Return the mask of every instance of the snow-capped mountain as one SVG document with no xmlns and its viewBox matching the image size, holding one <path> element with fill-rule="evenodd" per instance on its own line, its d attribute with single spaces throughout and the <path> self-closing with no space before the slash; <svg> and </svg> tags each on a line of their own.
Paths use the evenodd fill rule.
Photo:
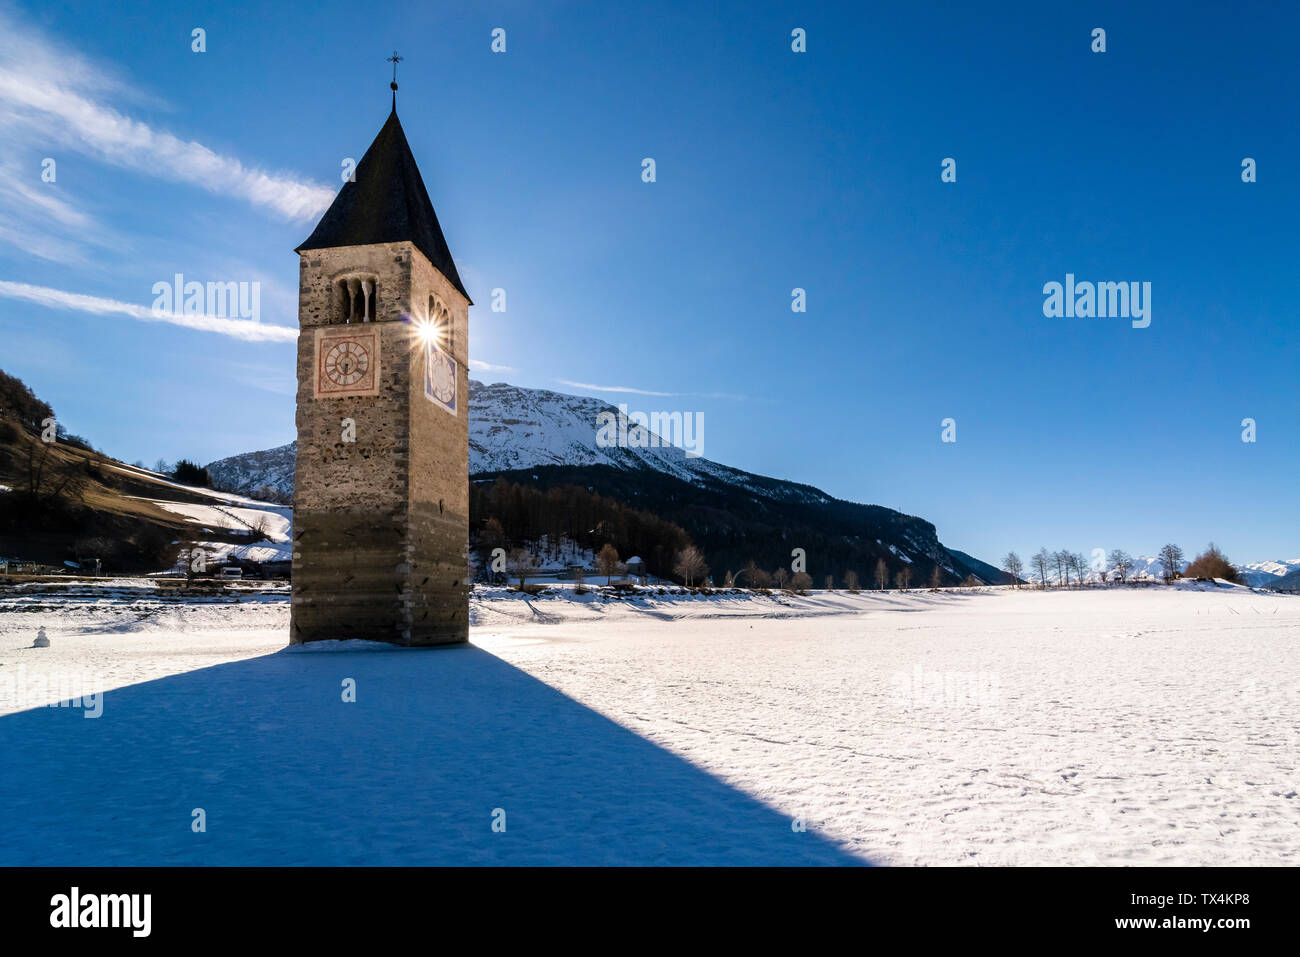
<svg viewBox="0 0 1300 957">
<path fill-rule="evenodd" d="M 648 469 L 691 482 L 711 480 L 784 501 L 818 504 L 832 500 L 814 487 L 762 477 L 725 466 L 701 457 L 689 457 L 682 448 L 671 445 L 656 432 L 632 422 L 625 424 L 627 442 L 603 447 L 597 440 L 602 415 L 611 415 L 617 427 L 619 410 L 603 400 L 499 383 L 487 385 L 470 380 L 469 466 L 471 475 L 552 466 L 582 466 L 607 465 L 622 470 Z M 243 494 L 292 496 L 296 441 L 272 449 L 236 455 L 210 463 L 207 468 L 216 487 Z"/>
<path fill-rule="evenodd" d="M 1255 587 L 1262 587 L 1272 585 L 1284 576 L 1300 571 L 1300 559 L 1268 561 L 1245 563 L 1235 565 L 1241 575 L 1243 582 Z"/>
<path fill-rule="evenodd" d="M 276 448 L 243 454 L 211 463 L 207 469 L 215 487 L 264 500 L 289 504 L 292 499 L 296 452 L 296 442 Z"/>
<path fill-rule="evenodd" d="M 1300 566 L 1284 575 L 1272 578 L 1263 585 L 1264 588 L 1289 591 L 1300 591 Z"/>
<path fill-rule="evenodd" d="M 296 454 L 296 441 L 267 450 L 239 454 L 209 463 L 206 467 L 214 487 L 223 490 L 270 500 L 288 502 L 292 500 Z"/>
<path fill-rule="evenodd" d="M 610 465 L 621 469 L 647 467 L 690 479 L 692 462 L 681 448 L 665 447 L 660 437 L 646 429 L 629 426 L 629 447 L 601 447 L 596 440 L 599 417 L 605 413 L 617 414 L 617 408 L 599 399 L 496 383 L 488 385 L 470 381 L 470 438 L 471 473 L 515 470 L 548 465 Z"/>
<path fill-rule="evenodd" d="M 767 478 L 715 463 L 705 458 L 689 456 L 683 448 L 670 444 L 659 432 L 623 418 L 626 442 L 613 445 L 598 442 L 601 425 L 618 427 L 620 410 L 603 400 L 497 383 L 487 385 L 471 380 L 470 397 L 470 474 L 518 470 L 550 465 L 582 466 L 607 465 L 623 470 L 650 469 L 693 483 L 712 480 L 785 501 L 824 503 L 831 499 L 813 487 Z M 686 438 L 693 443 L 703 442 L 703 435 L 686 432 Z M 673 437 L 681 443 L 682 432 Z"/>
</svg>

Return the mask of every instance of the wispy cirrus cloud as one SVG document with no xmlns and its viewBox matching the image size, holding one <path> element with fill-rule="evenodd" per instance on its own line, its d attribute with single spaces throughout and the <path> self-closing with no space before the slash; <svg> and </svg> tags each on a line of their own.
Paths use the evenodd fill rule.
<svg viewBox="0 0 1300 957">
<path fill-rule="evenodd" d="M 514 367 L 499 365 L 475 359 L 469 359 L 469 369 L 476 371 L 501 372 L 512 372 L 517 371 Z"/>
<path fill-rule="evenodd" d="M 555 380 L 566 386 L 599 392 L 632 394 L 656 397 L 684 397 L 714 399 L 724 399 L 738 401 L 747 401 L 750 397 L 742 394 L 728 393 L 688 393 L 657 391 L 643 389 L 626 386 L 605 386 L 562 379 Z"/>
<path fill-rule="evenodd" d="M 109 97 L 137 101 L 148 99 L 109 70 L 22 24 L 11 12 L 0 6 L 0 129 L 14 152 L 29 144 L 46 150 L 51 144 L 77 151 L 120 167 L 163 179 L 187 183 L 217 194 L 233 195 L 253 205 L 294 221 L 320 214 L 333 199 L 334 189 L 287 173 L 268 172 L 135 119 L 108 102 Z"/>
<path fill-rule="evenodd" d="M 127 245 L 121 237 L 106 229 L 92 216 L 75 205 L 56 183 L 44 183 L 32 172 L 23 172 L 13 160 L 0 160 L 0 241 L 9 243 L 38 258 L 63 263 L 83 263 L 87 261 L 83 246 L 111 247 L 120 252 Z"/>
<path fill-rule="evenodd" d="M 661 397 L 675 397 L 683 395 L 682 393 L 655 391 L 623 386 L 604 386 L 563 379 L 557 379 L 561 384 L 571 387 L 601 392 L 634 394 Z"/>
<path fill-rule="evenodd" d="M 21 204 L 34 213 L 68 227 L 82 230 L 92 227 L 94 222 L 91 216 L 75 207 L 55 190 L 50 188 L 54 184 L 42 184 L 44 188 L 38 187 L 34 176 L 23 176 L 12 161 L 0 164 L 0 192 L 9 202 Z"/>
<path fill-rule="evenodd" d="M 246 319 L 238 319 L 202 314 L 184 314 L 172 312 L 157 312 L 146 306 L 22 283 L 0 281 L 0 297 L 28 301 L 48 308 L 66 310 L 95 315 L 116 315 L 146 322 L 160 322 L 201 331 L 216 333 L 251 342 L 289 342 L 297 339 L 298 329 L 291 327 L 265 324 Z"/>
</svg>

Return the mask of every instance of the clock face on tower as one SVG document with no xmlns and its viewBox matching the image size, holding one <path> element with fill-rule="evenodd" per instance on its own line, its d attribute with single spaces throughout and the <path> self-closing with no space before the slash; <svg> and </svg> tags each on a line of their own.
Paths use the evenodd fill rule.
<svg viewBox="0 0 1300 957">
<path fill-rule="evenodd" d="M 359 331 L 350 327 L 321 327 L 316 330 L 314 393 L 316 397 L 334 397 L 378 394 L 379 378 L 379 335 L 375 330 Z"/>
<path fill-rule="evenodd" d="M 335 386 L 344 387 L 353 385 L 365 374 L 370 363 L 370 355 L 366 347 L 350 339 L 331 345 L 324 362 L 324 373 Z"/>
</svg>

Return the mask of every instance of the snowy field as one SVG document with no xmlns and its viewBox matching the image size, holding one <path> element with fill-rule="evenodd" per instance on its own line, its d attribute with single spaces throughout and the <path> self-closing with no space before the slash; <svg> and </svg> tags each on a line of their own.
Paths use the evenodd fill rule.
<svg viewBox="0 0 1300 957">
<path fill-rule="evenodd" d="M 570 593 L 526 599 L 492 588 L 475 593 L 471 647 L 415 651 L 355 643 L 286 650 L 288 609 L 285 592 L 248 596 L 240 602 L 186 600 L 110 586 L 74 597 L 0 597 L 0 864 L 806 864 L 1292 864 L 1300 862 L 1300 598 L 1212 586 L 1059 592 L 1001 590 L 756 597 L 664 595 L 624 603 Z M 40 707 L 83 693 L 82 707 Z M 29 648 L 40 624 L 53 647 Z M 356 702 L 342 701 L 348 680 L 355 681 Z M 207 831 L 191 828 L 200 807 Z"/>
</svg>

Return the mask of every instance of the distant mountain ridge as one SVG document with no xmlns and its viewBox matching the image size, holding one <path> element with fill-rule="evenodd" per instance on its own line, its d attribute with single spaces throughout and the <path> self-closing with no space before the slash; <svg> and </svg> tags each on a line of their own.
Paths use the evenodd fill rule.
<svg viewBox="0 0 1300 957">
<path fill-rule="evenodd" d="M 486 385 L 471 379 L 469 441 L 471 475 L 479 482 L 500 474 L 512 481 L 545 486 L 576 484 L 681 524 L 714 561 L 736 570 L 750 557 L 768 564 L 789 564 L 792 548 L 801 547 L 821 561 L 809 561 L 809 573 L 841 575 L 852 567 L 865 586 L 873 575 L 876 561 L 884 558 L 892 576 L 908 566 L 914 587 L 926 584 L 936 564 L 946 585 L 971 577 L 993 583 L 1006 577 L 994 567 L 941 544 L 932 523 L 884 507 L 837 500 L 813 486 L 753 474 L 699 457 L 693 458 L 642 429 L 638 441 L 604 448 L 596 441 L 598 416 L 619 411 L 603 400 L 499 383 Z M 291 498 L 296 442 L 275 448 L 233 456 L 210 463 L 207 468 L 216 487 L 245 494 Z"/>
<path fill-rule="evenodd" d="M 1278 576 L 1264 584 L 1264 588 L 1281 591 L 1300 591 L 1300 559 L 1294 563 L 1297 567 L 1284 575 Z"/>
<path fill-rule="evenodd" d="M 1271 587 L 1282 579 L 1300 572 L 1300 558 L 1295 559 L 1246 563 L 1235 566 L 1242 577 L 1243 582 L 1255 587 Z M 1291 587 L 1296 587 L 1293 579 Z"/>
</svg>

